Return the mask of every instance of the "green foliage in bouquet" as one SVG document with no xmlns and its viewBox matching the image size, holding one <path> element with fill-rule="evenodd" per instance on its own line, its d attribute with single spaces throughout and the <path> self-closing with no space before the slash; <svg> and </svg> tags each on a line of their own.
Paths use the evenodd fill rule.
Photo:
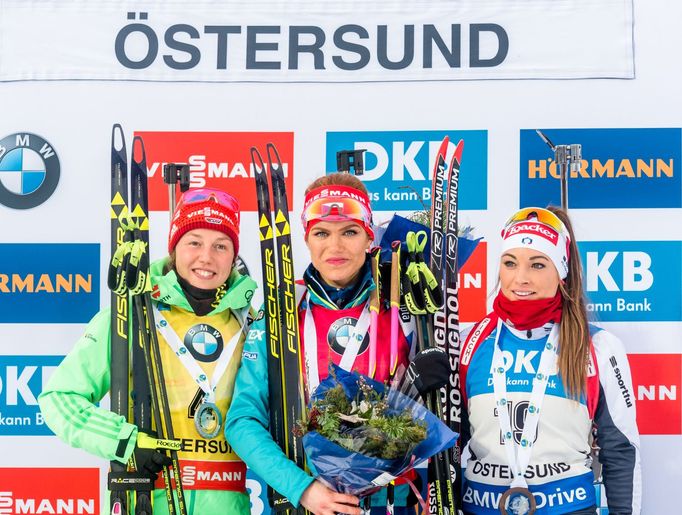
<svg viewBox="0 0 682 515">
<path fill-rule="evenodd" d="M 320 435 L 350 451 L 360 453 L 366 456 L 387 459 L 396 459 L 409 455 L 414 448 L 426 438 L 426 424 L 422 421 L 414 421 L 409 410 L 394 414 L 387 413 L 388 405 L 384 393 L 379 393 L 367 383 L 364 377 L 360 376 L 358 380 L 358 394 L 350 402 L 342 386 L 338 385 L 328 390 L 323 398 L 313 402 L 306 418 L 297 422 L 294 429 L 299 438 L 309 431 L 317 431 Z"/>
</svg>

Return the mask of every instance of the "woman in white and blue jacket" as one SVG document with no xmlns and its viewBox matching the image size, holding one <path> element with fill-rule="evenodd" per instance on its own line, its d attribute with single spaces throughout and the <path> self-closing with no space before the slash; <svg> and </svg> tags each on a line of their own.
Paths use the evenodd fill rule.
<svg viewBox="0 0 682 515">
<path fill-rule="evenodd" d="M 503 508 L 511 514 L 535 513 L 539 515 L 551 514 L 594 515 L 597 509 L 591 453 L 593 442 L 598 447 L 610 515 L 640 514 L 641 494 L 640 452 L 633 391 L 627 358 L 622 344 L 615 336 L 588 324 L 582 288 L 582 273 L 578 250 L 568 216 L 562 209 L 530 207 L 520 210 L 511 217 L 503 229 L 499 277 L 500 289 L 494 301 L 493 311 L 471 329 L 462 348 L 460 374 L 465 406 L 462 437 L 470 452 L 463 483 L 463 505 L 465 514 L 488 515 L 499 514 Z"/>
</svg>

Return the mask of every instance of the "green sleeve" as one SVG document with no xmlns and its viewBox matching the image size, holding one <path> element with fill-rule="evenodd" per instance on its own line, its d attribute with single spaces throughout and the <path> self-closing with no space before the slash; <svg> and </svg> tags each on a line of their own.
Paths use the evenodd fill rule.
<svg viewBox="0 0 682 515">
<path fill-rule="evenodd" d="M 133 451 L 137 432 L 136 426 L 127 422 L 124 417 L 95 405 L 109 392 L 110 382 L 110 355 L 109 344 L 110 310 L 106 309 L 98 313 L 87 326 L 84 334 L 54 372 L 38 399 L 42 414 L 49 428 L 60 438 L 72 446 L 86 451 L 110 461 L 115 460 L 125 463 Z"/>
<path fill-rule="evenodd" d="M 294 506 L 298 506 L 300 498 L 307 487 L 313 482 L 313 478 L 301 469 L 283 453 L 282 449 L 274 442 L 268 430 L 269 422 L 269 404 L 267 358 L 265 335 L 265 322 L 263 318 L 254 322 L 245 341 L 241 363 L 236 380 L 234 397 L 227 415 L 225 433 L 227 440 L 240 457 L 253 471 L 278 492 L 287 497 Z"/>
</svg>

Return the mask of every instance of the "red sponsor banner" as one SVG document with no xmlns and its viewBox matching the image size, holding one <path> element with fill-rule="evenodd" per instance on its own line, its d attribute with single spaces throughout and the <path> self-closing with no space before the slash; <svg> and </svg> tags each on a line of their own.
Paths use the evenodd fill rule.
<svg viewBox="0 0 682 515">
<path fill-rule="evenodd" d="M 94 468 L 0 468 L 0 515 L 10 515 L 45 513 L 57 513 L 75 515 L 100 513 L 99 504 L 100 487 L 99 482 L 100 469 Z"/>
<path fill-rule="evenodd" d="M 682 384 L 682 354 L 628 354 L 636 400 L 637 420 L 640 433 L 646 435 L 682 434 L 682 400 L 679 395 Z"/>
<path fill-rule="evenodd" d="M 487 313 L 486 307 L 487 287 L 487 242 L 480 241 L 472 254 L 461 269 L 459 276 L 460 316 L 460 321 L 465 323 L 472 322 L 477 322 L 483 318 Z"/>
<path fill-rule="evenodd" d="M 183 488 L 190 490 L 224 490 L 237 491 L 241 492 L 245 491 L 246 471 L 246 465 L 242 462 L 220 462 L 196 460 L 181 460 L 180 465 Z M 162 475 L 159 475 L 155 484 L 155 488 L 164 488 L 165 483 Z M 175 488 L 175 479 L 171 478 L 172 487 Z"/>
<path fill-rule="evenodd" d="M 165 163 L 190 164 L 190 188 L 209 187 L 221 189 L 230 193 L 239 199 L 241 211 L 257 211 L 255 183 L 251 167 L 251 158 L 250 149 L 254 146 L 259 150 L 267 167 L 266 143 L 274 143 L 281 157 L 287 188 L 287 194 L 290 210 L 293 205 L 292 197 L 293 185 L 293 132 L 134 132 L 144 140 L 149 181 L 149 210 L 154 211 L 168 211 L 168 187 L 163 181 L 163 167 Z"/>
</svg>

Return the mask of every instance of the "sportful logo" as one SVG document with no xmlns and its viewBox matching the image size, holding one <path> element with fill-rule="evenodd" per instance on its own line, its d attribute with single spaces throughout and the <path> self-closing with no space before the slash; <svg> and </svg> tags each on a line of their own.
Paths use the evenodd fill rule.
<svg viewBox="0 0 682 515">
<path fill-rule="evenodd" d="M 667 434 L 678 435 L 682 434 L 682 404 L 680 400 L 682 385 L 682 354 L 628 354 L 628 361 L 630 366 L 634 391 L 636 396 L 637 422 L 641 434 L 650 435 L 662 435 Z"/>
<path fill-rule="evenodd" d="M 241 211 L 257 211 L 257 198 L 250 154 L 250 148 L 254 146 L 263 150 L 268 142 L 274 143 L 280 155 L 286 184 L 289 206 L 293 206 L 293 133 L 289 132 L 134 132 L 144 140 L 149 180 L 149 206 L 151 211 L 166 211 L 168 207 L 168 187 L 163 181 L 163 166 L 167 163 L 185 163 L 189 165 L 190 188 L 212 187 L 228 191 L 239 200 Z"/>
<path fill-rule="evenodd" d="M 62 360 L 63 356 L 0 356 L 0 436 L 53 435 L 45 423 L 38 405 L 37 399 L 49 377 Z"/>
<path fill-rule="evenodd" d="M 435 158 L 444 135 L 449 135 L 450 141 L 447 158 L 447 164 L 459 139 L 464 139 L 464 149 L 459 179 L 459 209 L 487 209 L 487 131 L 452 131 L 344 132 L 328 132 L 326 144 L 326 169 L 328 173 L 336 171 L 336 152 L 342 150 L 364 149 L 365 171 L 361 178 L 370 192 L 370 199 L 374 210 L 401 211 L 425 210 L 431 203 L 431 182 Z"/>
<path fill-rule="evenodd" d="M 682 321 L 682 304 L 679 293 L 682 289 L 682 272 L 679 265 L 682 258 L 682 241 L 630 241 L 628 242 L 578 242 L 579 249 L 584 271 L 584 286 L 588 300 L 587 309 L 599 321 Z"/>
<path fill-rule="evenodd" d="M 0 273 L 0 323 L 86 323 L 99 310 L 99 244 L 0 244 L 0 262 L 2 266 Z"/>
<path fill-rule="evenodd" d="M 609 360 L 614 372 L 617 383 L 627 407 L 630 408 L 634 405 L 631 398 L 631 393 L 624 380 L 622 374 L 615 356 L 611 356 Z"/>
<path fill-rule="evenodd" d="M 568 200 L 570 208 L 682 208 L 682 181 L 679 168 L 682 151 L 682 129 L 633 129 L 548 129 L 542 131 L 556 144 L 582 144 L 582 158 L 580 170 L 570 171 L 568 175 Z M 553 153 L 534 130 L 522 130 L 520 134 L 520 206 L 560 204 L 560 169 L 553 161 Z"/>
<path fill-rule="evenodd" d="M 0 204 L 16 209 L 27 209 L 35 207 L 43 203 L 52 195 L 56 188 L 60 177 L 60 161 L 52 145 L 40 136 L 30 133 L 15 133 L 0 139 Z"/>
</svg>

